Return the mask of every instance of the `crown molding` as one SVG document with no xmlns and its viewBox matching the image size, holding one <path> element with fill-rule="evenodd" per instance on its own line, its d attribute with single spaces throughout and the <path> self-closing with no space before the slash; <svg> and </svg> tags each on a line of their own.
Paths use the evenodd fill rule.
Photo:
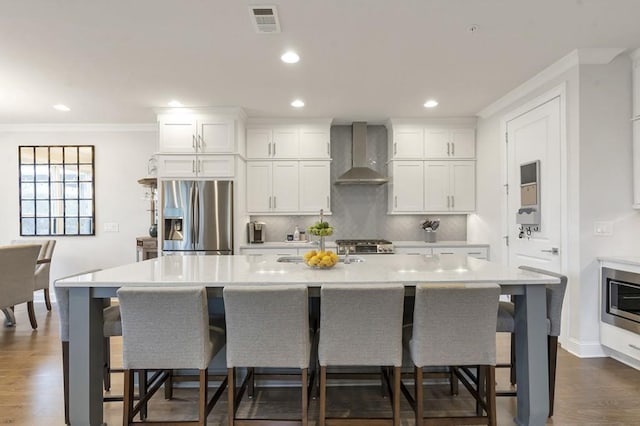
<svg viewBox="0 0 640 426">
<path fill-rule="evenodd" d="M 625 48 L 586 48 L 582 49 L 577 49 L 572 51 L 531 78 L 481 110 L 477 114 L 478 117 L 483 118 L 489 117 L 525 96 L 531 92 L 569 70 L 580 65 L 602 65 L 610 63 L 613 59 L 626 50 Z"/>
<path fill-rule="evenodd" d="M 28 123 L 24 124 L 0 124 L 0 132 L 158 132 L 157 124 L 153 123 L 94 123 L 90 124 L 78 123 L 63 123 L 59 124 L 43 123 Z"/>
</svg>

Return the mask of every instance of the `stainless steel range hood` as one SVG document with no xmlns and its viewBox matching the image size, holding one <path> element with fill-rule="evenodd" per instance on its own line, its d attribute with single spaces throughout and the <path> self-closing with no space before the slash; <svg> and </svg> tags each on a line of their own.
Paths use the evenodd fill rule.
<svg viewBox="0 0 640 426">
<path fill-rule="evenodd" d="M 389 179 L 371 168 L 367 167 L 367 156 L 366 139 L 367 129 L 366 122 L 353 122 L 352 127 L 352 168 L 337 178 L 335 185 L 380 185 L 388 182 Z"/>
</svg>

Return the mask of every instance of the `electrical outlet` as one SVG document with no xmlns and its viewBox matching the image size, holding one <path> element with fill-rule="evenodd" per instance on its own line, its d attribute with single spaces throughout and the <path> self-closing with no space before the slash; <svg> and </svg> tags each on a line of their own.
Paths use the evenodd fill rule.
<svg viewBox="0 0 640 426">
<path fill-rule="evenodd" d="M 119 224 L 117 223 L 110 222 L 108 223 L 104 223 L 103 227 L 103 231 L 106 232 L 116 233 L 119 232 Z"/>
<path fill-rule="evenodd" d="M 603 236 L 611 236 L 613 232 L 613 223 L 611 222 L 594 222 L 594 235 Z"/>
</svg>

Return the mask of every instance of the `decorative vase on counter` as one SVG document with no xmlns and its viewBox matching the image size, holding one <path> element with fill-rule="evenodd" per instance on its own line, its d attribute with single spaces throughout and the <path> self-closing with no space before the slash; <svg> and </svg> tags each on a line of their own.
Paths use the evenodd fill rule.
<svg viewBox="0 0 640 426">
<path fill-rule="evenodd" d="M 149 235 L 154 238 L 157 237 L 157 223 L 156 225 L 155 223 L 151 225 L 149 229 Z"/>
</svg>

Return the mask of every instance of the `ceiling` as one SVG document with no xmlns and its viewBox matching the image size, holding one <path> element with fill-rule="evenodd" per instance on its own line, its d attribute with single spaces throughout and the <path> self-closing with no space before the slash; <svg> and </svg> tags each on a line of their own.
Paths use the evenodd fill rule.
<svg viewBox="0 0 640 426">
<path fill-rule="evenodd" d="M 586 47 L 640 48 L 640 0 L 277 0 L 262 2 L 242 0 L 114 0 L 107 1 L 45 0 L 20 1 L 0 0 L 0 123 L 154 123 L 153 107 L 163 107 L 174 98 L 189 106 L 242 106 L 249 116 L 284 117 L 330 117 L 345 122 L 353 120 L 382 121 L 390 117 L 471 116 L 574 49 Z M 256 34 L 250 18 L 248 4 L 276 5 L 282 29 L 280 34 Z M 296 49 L 302 60 L 296 65 L 283 64 L 278 57 L 288 49 Z M 428 110 L 421 105 L 430 97 L 440 101 L 439 107 Z M 307 105 L 298 111 L 290 106 L 291 100 L 301 97 Z M 68 104 L 70 112 L 54 111 L 52 104 Z M 478 31 L 468 32 L 469 26 L 477 25 Z"/>
</svg>

